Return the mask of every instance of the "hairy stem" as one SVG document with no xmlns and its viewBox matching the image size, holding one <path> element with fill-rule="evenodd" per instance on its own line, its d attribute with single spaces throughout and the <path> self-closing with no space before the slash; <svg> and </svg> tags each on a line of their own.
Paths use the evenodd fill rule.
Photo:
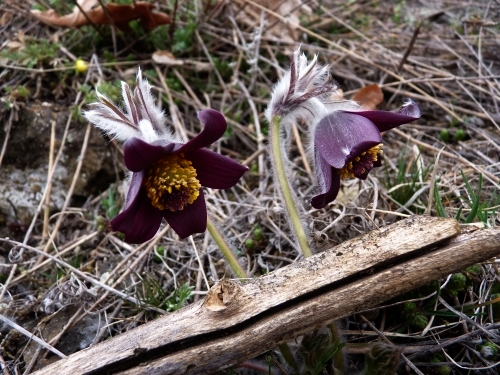
<svg viewBox="0 0 500 375">
<path fill-rule="evenodd" d="M 339 349 L 341 350 L 337 350 L 333 357 L 334 366 L 338 370 L 343 374 L 345 374 L 345 362 L 344 358 L 343 349 Z M 333 322 L 328 325 L 328 327 L 332 335 L 332 342 L 336 345 L 340 345 L 341 343 L 341 337 L 339 332 L 337 328 L 336 322 Z"/>
<path fill-rule="evenodd" d="M 304 257 L 308 257 L 312 255 L 312 252 L 304 229 L 300 220 L 300 218 L 286 174 L 282 154 L 280 143 L 280 134 L 281 116 L 274 116 L 271 125 L 271 151 L 273 162 L 277 177 L 280 190 L 296 237 Z"/>
<path fill-rule="evenodd" d="M 207 221 L 207 228 L 210 234 L 215 242 L 218 246 L 227 261 L 234 272 L 238 278 L 243 279 L 248 278 L 245 272 L 239 263 L 236 257 L 227 243 L 225 239 L 216 226 L 209 215 Z"/>
<path fill-rule="evenodd" d="M 293 355 L 290 349 L 290 348 L 286 342 L 285 342 L 278 345 L 280 351 L 287 364 L 291 366 L 294 370 L 298 372 L 299 371 L 299 367 L 294 356 Z"/>
<path fill-rule="evenodd" d="M 313 256 L 303 227 L 298 212 L 286 174 L 282 154 L 280 142 L 280 134 L 281 116 L 274 116 L 271 125 L 271 150 L 274 166 L 277 176 L 279 185 L 295 234 L 304 257 Z M 335 365 L 340 371 L 344 372 L 345 366 L 342 350 L 338 350 L 334 356 L 334 361 Z M 340 343 L 340 336 L 335 323 L 330 323 L 329 328 L 335 341 Z M 280 346 L 280 351 L 285 348 L 285 353 L 281 352 L 285 357 L 286 353 L 286 348 Z"/>
</svg>

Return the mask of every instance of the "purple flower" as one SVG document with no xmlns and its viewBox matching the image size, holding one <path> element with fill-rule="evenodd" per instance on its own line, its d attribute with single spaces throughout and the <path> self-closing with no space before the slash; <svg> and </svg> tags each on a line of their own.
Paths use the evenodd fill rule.
<svg viewBox="0 0 500 375">
<path fill-rule="evenodd" d="M 195 233 L 201 233 L 206 230 L 207 220 L 207 212 L 202 187 L 225 189 L 234 186 L 248 168 L 226 157 L 205 148 L 219 139 L 226 130 L 227 125 L 223 115 L 217 111 L 209 109 L 198 112 L 198 117 L 206 126 L 198 136 L 184 144 L 158 141 L 149 143 L 133 137 L 124 143 L 124 158 L 126 167 L 133 172 L 124 211 L 111 221 L 112 229 L 125 233 L 125 241 L 131 243 L 142 243 L 152 238 L 158 230 L 163 217 L 181 238 L 185 238 Z"/>
<path fill-rule="evenodd" d="M 207 211 L 202 187 L 225 189 L 234 186 L 248 168 L 228 158 L 205 148 L 222 137 L 227 127 L 226 119 L 220 112 L 210 109 L 200 111 L 197 116 L 205 125 L 204 129 L 194 138 L 186 143 L 181 142 L 173 136 L 166 125 L 162 110 L 156 104 L 149 85 L 139 70 L 137 77 L 137 86 L 133 93 L 126 83 L 122 83 L 122 90 L 126 111 L 121 110 L 105 97 L 98 93 L 99 102 L 90 105 L 91 110 L 85 112 L 85 117 L 100 128 L 119 139 L 124 140 L 124 159 L 126 167 L 132 172 L 130 186 L 123 211 L 111 221 L 112 230 L 123 232 L 127 243 L 142 243 L 152 238 L 158 230 L 163 218 L 167 221 L 173 230 L 182 238 L 205 231 L 207 224 Z"/>
<path fill-rule="evenodd" d="M 392 112 L 372 110 L 368 111 L 334 111 L 321 119 L 315 127 L 314 138 L 314 159 L 317 178 L 321 193 L 312 198 L 311 203 L 314 208 L 319 209 L 324 207 L 335 199 L 339 191 L 341 179 L 357 177 L 364 180 L 372 168 L 381 166 L 382 145 L 380 133 L 420 118 L 421 112 L 417 104 L 409 99 L 398 112 Z"/>
</svg>

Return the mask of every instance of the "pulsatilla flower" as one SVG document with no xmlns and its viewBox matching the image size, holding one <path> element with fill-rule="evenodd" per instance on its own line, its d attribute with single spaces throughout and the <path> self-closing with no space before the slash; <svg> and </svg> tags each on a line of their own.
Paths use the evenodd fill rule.
<svg viewBox="0 0 500 375">
<path fill-rule="evenodd" d="M 321 192 L 312 199 L 311 203 L 314 208 L 322 208 L 335 199 L 339 191 L 341 179 L 354 178 L 365 179 L 372 168 L 381 166 L 382 145 L 380 133 L 401 125 L 418 119 L 421 115 L 420 109 L 415 102 L 409 100 L 396 112 L 392 112 L 372 110 L 368 111 L 334 111 L 322 118 L 315 127 L 313 148 L 314 152 L 314 159 L 317 179 Z"/>
<path fill-rule="evenodd" d="M 408 100 L 398 112 L 366 110 L 355 101 L 345 99 L 335 83 L 330 77 L 329 68 L 318 63 L 316 55 L 309 63 L 304 55 L 297 49 L 290 58 L 290 67 L 279 82 L 274 86 L 270 103 L 266 111 L 266 116 L 270 124 L 277 115 L 288 134 L 287 126 L 298 119 L 307 125 L 310 156 L 313 161 L 320 191 L 311 201 L 312 206 L 319 209 L 335 199 L 340 187 L 340 180 L 354 177 L 365 179 L 372 168 L 381 165 L 382 146 L 380 133 L 417 119 L 422 115 L 415 101 Z"/>
<path fill-rule="evenodd" d="M 122 83 L 122 92 L 127 112 L 122 111 L 104 96 L 98 93 L 100 103 L 93 103 L 85 114 L 86 118 L 100 128 L 119 139 L 124 140 L 124 157 L 125 165 L 132 173 L 124 210 L 110 222 L 112 229 L 124 233 L 126 243 L 142 243 L 152 238 L 158 230 L 163 218 L 167 221 L 173 230 L 182 238 L 205 231 L 207 223 L 207 211 L 202 187 L 222 189 L 233 187 L 248 168 L 228 158 L 205 148 L 220 139 L 227 128 L 227 124 L 223 115 L 217 111 L 210 109 L 199 111 L 198 118 L 206 127 L 195 137 L 184 144 L 175 138 L 167 128 L 162 110 L 156 106 L 150 86 L 138 70 L 137 85 L 133 93 L 126 83 Z"/>
</svg>

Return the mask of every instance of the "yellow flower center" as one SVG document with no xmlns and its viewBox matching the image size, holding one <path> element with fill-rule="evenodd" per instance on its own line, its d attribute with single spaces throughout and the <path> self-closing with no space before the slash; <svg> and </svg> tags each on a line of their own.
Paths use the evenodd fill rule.
<svg viewBox="0 0 500 375">
<path fill-rule="evenodd" d="M 188 204 L 192 204 L 198 198 L 201 185 L 196 178 L 197 174 L 195 169 L 192 166 L 192 162 L 184 158 L 184 154 L 180 153 L 166 156 L 160 159 L 151 166 L 145 173 L 144 185 L 146 189 L 147 195 L 150 199 L 153 206 L 161 210 L 169 210 L 173 212 L 183 210 Z"/>
<path fill-rule="evenodd" d="M 382 149 L 383 145 L 381 143 L 377 145 L 364 152 L 353 160 L 346 164 L 343 168 L 338 171 L 340 175 L 343 180 L 356 177 L 359 178 L 364 179 L 373 167 L 375 163 L 383 153 Z"/>
</svg>

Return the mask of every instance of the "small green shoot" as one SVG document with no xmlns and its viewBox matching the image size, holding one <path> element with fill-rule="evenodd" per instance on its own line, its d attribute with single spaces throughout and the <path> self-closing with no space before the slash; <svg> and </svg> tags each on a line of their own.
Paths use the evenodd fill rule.
<svg viewBox="0 0 500 375">
<path fill-rule="evenodd" d="M 248 238 L 245 242 L 245 244 L 244 245 L 247 252 L 247 253 L 252 254 L 255 250 L 256 245 L 254 240 L 250 238 Z"/>
<path fill-rule="evenodd" d="M 397 346 L 380 341 L 380 342 L 370 344 L 370 351 L 365 354 L 365 368 L 363 372 L 364 375 L 377 375 L 396 374 L 396 369 L 398 365 L 399 361 L 400 352 Z"/>
<path fill-rule="evenodd" d="M 186 284 L 181 285 L 170 294 L 163 290 L 162 285 L 158 282 L 154 276 L 149 275 L 142 279 L 142 288 L 137 290 L 137 300 L 141 302 L 141 304 L 152 306 L 165 310 L 168 312 L 175 311 L 183 307 L 191 296 L 193 287 Z"/>
<path fill-rule="evenodd" d="M 405 147 L 398 159 L 397 170 L 396 174 L 391 176 L 387 168 L 385 169 L 386 177 L 385 183 L 386 187 L 390 192 L 391 197 L 402 206 L 406 205 L 407 203 L 421 187 L 420 180 L 425 181 L 429 172 L 430 166 L 422 169 L 420 161 L 420 153 L 411 165 L 409 165 L 407 155 L 407 148 Z M 408 207 L 409 210 L 417 214 L 423 211 L 414 204 Z"/>
<path fill-rule="evenodd" d="M 401 315 L 404 317 L 408 325 L 412 327 L 420 330 L 424 328 L 428 323 L 428 319 L 424 312 L 413 302 L 406 302 Z"/>
<path fill-rule="evenodd" d="M 445 209 L 442 203 L 442 202 L 438 189 L 437 181 L 435 179 L 434 184 L 434 189 L 433 191 L 436 211 L 438 216 L 441 217 L 446 218 L 447 216 Z"/>
<path fill-rule="evenodd" d="M 188 299 L 192 296 L 192 289 L 195 288 L 187 284 L 183 284 L 176 289 L 169 297 L 167 304 L 167 311 L 175 311 L 180 309 L 186 304 Z"/>
<path fill-rule="evenodd" d="M 175 29 L 174 34 L 174 40 L 172 48 L 172 53 L 176 54 L 183 53 L 190 49 L 194 40 L 194 33 L 198 26 L 196 22 L 192 21 L 188 21 L 184 27 L 179 27 Z"/>
<path fill-rule="evenodd" d="M 483 188 L 483 177 L 481 173 L 479 176 L 477 189 L 475 192 L 463 171 L 460 172 L 464 183 L 468 198 L 460 198 L 462 202 L 466 207 L 460 207 L 455 216 L 455 220 L 468 224 L 473 223 L 476 219 L 488 226 L 495 220 L 495 216 L 500 206 L 500 195 L 495 189 L 486 202 L 481 202 L 481 192 Z M 448 217 L 442 202 L 439 192 L 437 182 L 434 182 L 434 197 L 436 213 L 440 217 Z M 462 214 L 464 208 L 468 211 L 467 216 L 463 219 Z"/>
<path fill-rule="evenodd" d="M 405 22 L 404 9 L 407 3 L 403 0 L 396 3 L 393 8 L 393 20 L 395 24 L 399 25 Z"/>
<path fill-rule="evenodd" d="M 341 350 L 345 344 L 333 340 L 331 332 L 327 328 L 323 328 L 318 331 L 313 332 L 304 336 L 296 353 L 302 360 L 303 364 L 298 373 L 302 375 L 319 375 L 323 373 L 327 364 L 339 350 Z"/>
<path fill-rule="evenodd" d="M 455 133 L 453 138 L 456 142 L 464 140 L 466 137 L 466 132 L 462 129 L 458 129 Z"/>
<path fill-rule="evenodd" d="M 106 217 L 110 220 L 114 218 L 118 213 L 119 212 L 119 208 L 117 202 L 117 188 L 115 185 L 111 185 L 108 191 L 107 197 L 102 200 L 101 204 L 106 213 Z"/>
<path fill-rule="evenodd" d="M 434 371 L 433 373 L 441 375 L 447 375 L 452 373 L 452 372 L 451 368 L 447 365 L 442 365 L 444 366 L 433 366 Z M 430 359 L 430 363 L 438 364 L 441 363 L 446 363 L 447 361 L 443 354 L 439 353 L 434 356 L 434 357 Z"/>
<path fill-rule="evenodd" d="M 57 57 L 57 53 L 59 50 L 59 45 L 56 44 L 44 39 L 27 38 L 25 40 L 24 45 L 20 50 L 15 52 L 7 51 L 0 52 L 0 56 L 17 63 L 22 66 L 25 66 L 31 68 L 42 65 L 48 65 Z"/>
<path fill-rule="evenodd" d="M 165 255 L 166 251 L 164 246 L 158 245 L 155 249 L 153 260 L 156 263 L 162 263 L 162 259 Z"/>
<path fill-rule="evenodd" d="M 442 129 L 439 134 L 440 140 L 446 143 L 448 143 L 450 140 L 450 134 L 448 130 L 449 129 Z"/>
<path fill-rule="evenodd" d="M 475 194 L 467 178 L 461 169 L 461 174 L 466 187 L 466 189 L 471 199 L 468 203 L 471 208 L 470 212 L 465 220 L 466 223 L 472 223 L 476 217 L 478 209 L 480 204 L 480 200 L 479 196 L 481 191 L 483 178 L 481 173 L 479 177 L 478 188 L 477 194 Z"/>
<path fill-rule="evenodd" d="M 466 286 L 467 278 L 464 274 L 460 273 L 457 273 L 452 275 L 448 283 L 445 288 L 446 291 L 452 296 L 456 296 L 461 292 L 465 291 Z"/>
<path fill-rule="evenodd" d="M 6 85 L 5 90 L 9 95 L 11 98 L 15 100 L 20 99 L 24 100 L 28 98 L 30 93 L 28 89 L 23 86 L 18 86 L 15 88 Z"/>
<path fill-rule="evenodd" d="M 493 361 L 497 359 L 499 352 L 498 347 L 495 343 L 491 342 L 486 343 L 480 347 L 480 352 L 483 358 L 484 358 L 488 360 Z"/>
<path fill-rule="evenodd" d="M 462 201 L 470 207 L 470 211 L 465 220 L 465 223 L 472 223 L 476 218 L 487 226 L 491 220 L 494 220 L 495 215 L 499 207 L 500 201 L 500 195 L 495 188 L 494 192 L 491 195 L 488 201 L 481 204 L 480 196 L 483 183 L 483 178 L 482 174 L 479 175 L 477 192 L 474 192 L 469 181 L 462 170 L 461 173 L 469 199 Z"/>
</svg>

